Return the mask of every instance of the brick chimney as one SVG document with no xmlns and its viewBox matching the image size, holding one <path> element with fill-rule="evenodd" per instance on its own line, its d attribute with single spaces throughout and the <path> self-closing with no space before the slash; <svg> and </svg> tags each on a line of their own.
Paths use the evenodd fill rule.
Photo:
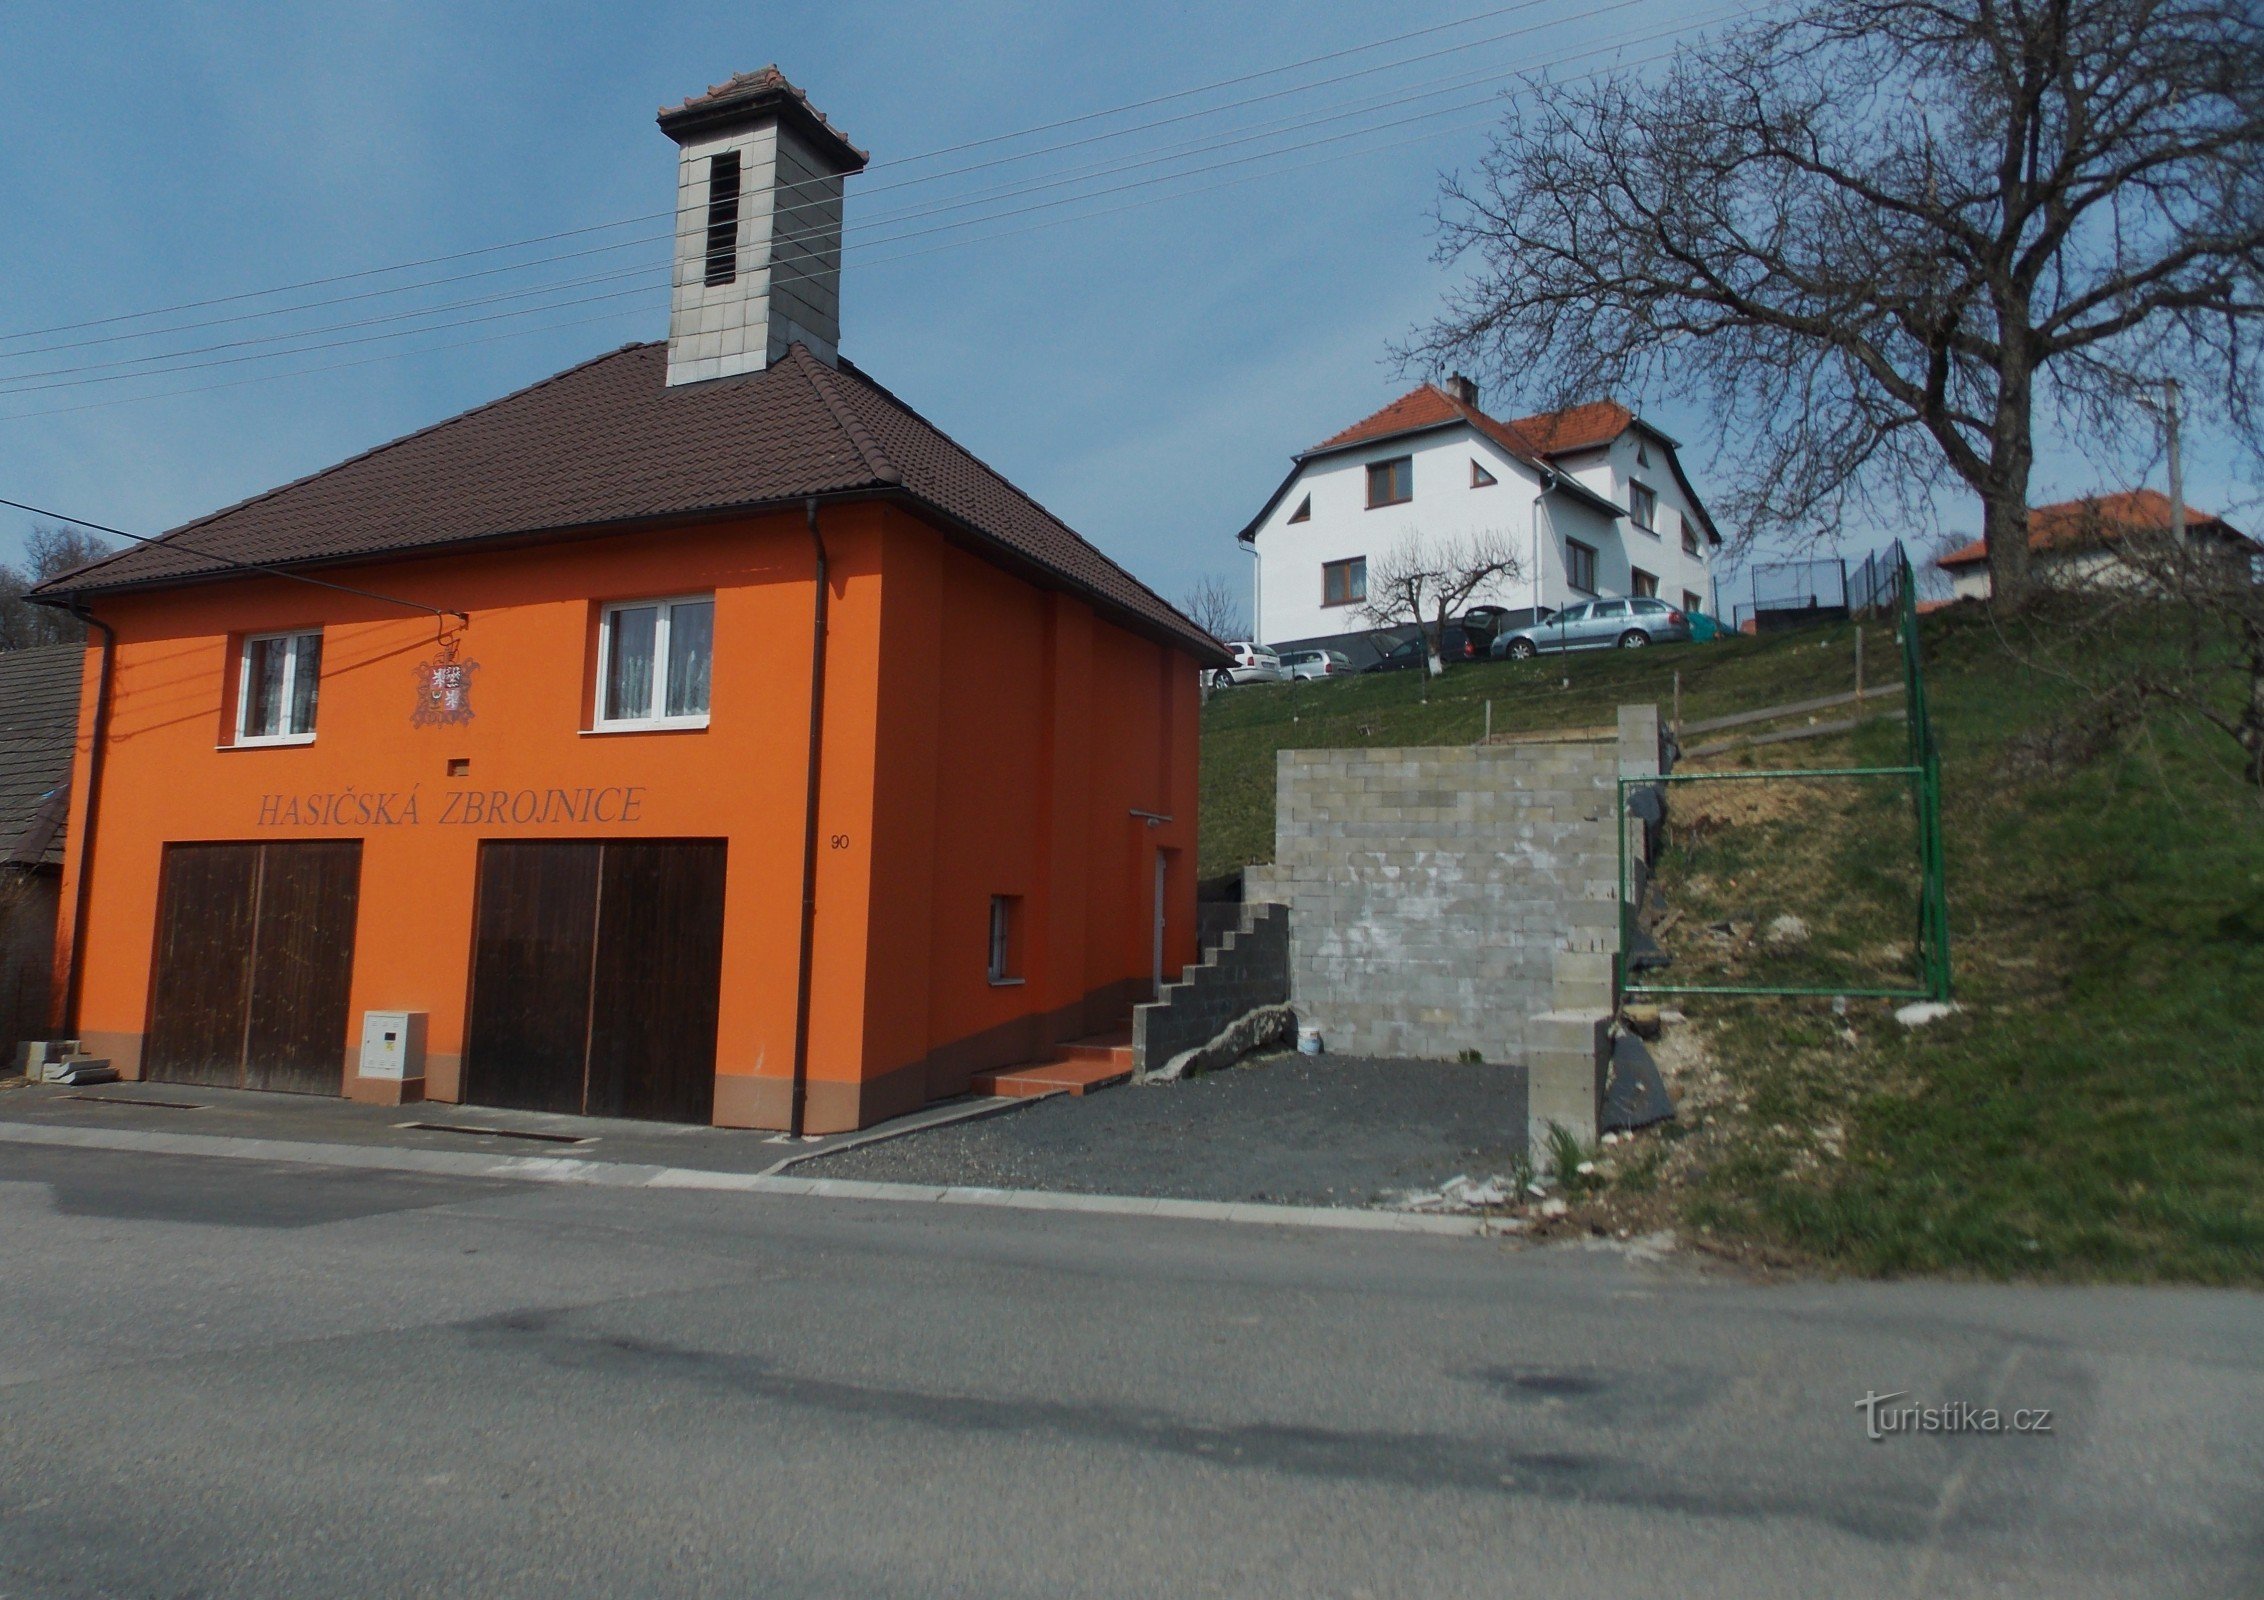
<svg viewBox="0 0 2264 1600">
<path fill-rule="evenodd" d="M 868 160 L 773 66 L 741 74 L 658 114 L 659 127 L 680 146 L 678 206 L 667 372 L 669 386 L 761 370 L 799 341 L 828 364 L 837 360 L 843 191 L 845 176 L 862 170 Z"/>
</svg>

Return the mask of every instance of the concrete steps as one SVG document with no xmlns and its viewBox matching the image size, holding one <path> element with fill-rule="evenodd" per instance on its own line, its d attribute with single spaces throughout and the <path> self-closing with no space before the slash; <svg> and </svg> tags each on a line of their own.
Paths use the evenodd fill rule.
<svg viewBox="0 0 2264 1600">
<path fill-rule="evenodd" d="M 1062 1044 L 1045 1061 L 980 1073 L 970 1081 L 970 1092 L 983 1096 L 1019 1098 L 1062 1092 L 1080 1095 L 1129 1080 L 1134 1066 L 1131 1033 L 1126 1030 Z"/>
</svg>

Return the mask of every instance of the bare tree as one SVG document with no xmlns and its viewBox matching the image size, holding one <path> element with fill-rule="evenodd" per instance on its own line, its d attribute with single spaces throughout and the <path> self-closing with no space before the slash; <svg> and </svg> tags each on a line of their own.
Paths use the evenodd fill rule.
<svg viewBox="0 0 2264 1600">
<path fill-rule="evenodd" d="M 1366 565 L 1366 597 L 1361 606 L 1362 614 L 1381 628 L 1414 623 L 1422 628 L 1428 647 L 1428 672 L 1434 676 L 1444 671 L 1439 647 L 1448 621 L 1480 590 L 1497 581 L 1521 577 L 1523 568 L 1509 541 L 1497 532 L 1487 531 L 1435 537 L 1412 532 L 1379 558 L 1371 558 Z"/>
<path fill-rule="evenodd" d="M 1181 605 L 1184 614 L 1215 639 L 1228 641 L 1249 637 L 1241 600 L 1227 582 L 1214 575 L 1204 575 L 1187 593 Z"/>
<path fill-rule="evenodd" d="M 1738 442 L 1724 504 L 1746 539 L 1834 523 L 1857 507 L 1910 513 L 1951 473 L 1979 498 L 1995 597 L 2016 608 L 2028 595 L 2027 509 L 2040 415 L 2101 453 L 2139 434 L 2143 401 L 2168 376 L 2212 397 L 2220 424 L 2252 453 L 2258 446 L 2254 361 L 2264 305 L 2264 16 L 2251 0 L 1812 0 L 1791 19 L 1749 26 L 1683 55 L 1661 80 L 1540 84 L 1496 132 L 1476 176 L 1447 183 L 1439 253 L 1475 257 L 1481 270 L 1401 359 L 1532 381 L 1553 401 L 1615 390 L 1674 395 L 1708 406 Z"/>
<path fill-rule="evenodd" d="M 31 604 L 24 597 L 32 587 L 110 553 L 111 545 L 90 531 L 70 526 L 35 525 L 27 538 L 25 561 L 15 566 L 0 566 L 0 651 L 83 640 L 85 628 L 74 616 L 53 607 Z"/>
</svg>

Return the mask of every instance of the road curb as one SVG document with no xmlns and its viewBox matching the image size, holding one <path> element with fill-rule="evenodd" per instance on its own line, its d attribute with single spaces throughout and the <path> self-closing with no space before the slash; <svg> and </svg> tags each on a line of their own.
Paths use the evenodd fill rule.
<svg viewBox="0 0 2264 1600">
<path fill-rule="evenodd" d="M 564 1155 L 498 1157 L 471 1153 L 230 1136 L 154 1132 L 0 1122 L 0 1143 L 240 1160 L 508 1181 L 577 1184 L 601 1187 L 687 1190 L 854 1201 L 956 1205 L 1318 1229 L 1470 1237 L 1499 1236 L 1523 1231 L 1517 1220 L 1283 1205 L 801 1177 L 603 1161 Z"/>
</svg>

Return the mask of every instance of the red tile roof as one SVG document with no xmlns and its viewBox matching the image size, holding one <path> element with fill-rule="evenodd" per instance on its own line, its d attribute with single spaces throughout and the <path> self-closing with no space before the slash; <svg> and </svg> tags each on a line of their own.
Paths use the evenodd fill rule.
<svg viewBox="0 0 2264 1600">
<path fill-rule="evenodd" d="M 183 526 L 41 586 L 40 596 L 84 595 L 209 579 L 232 570 L 208 557 L 281 566 L 385 558 L 453 546 L 799 503 L 809 497 L 864 492 L 896 497 L 1012 569 L 1084 596 L 1137 630 L 1210 659 L 1223 659 L 1217 641 L 1001 476 L 852 365 L 828 366 L 799 345 L 760 373 L 668 388 L 666 345 L 658 342 L 628 345 L 505 397 Z"/>
<path fill-rule="evenodd" d="M 1537 467 L 1562 456 L 1608 444 L 1640 421 L 1630 409 L 1614 401 L 1591 402 L 1504 422 L 1428 382 L 1296 457 L 1299 465 L 1312 456 L 1461 421 L 1480 431 L 1515 458 Z M 1717 546 L 1722 540 L 1678 462 L 1670 452 L 1669 463 L 1710 541 Z M 1295 468 L 1282 487 L 1238 537 L 1247 541 L 1296 476 Z M 1611 503 L 1567 478 L 1565 488 L 1594 499 L 1600 509 L 1615 510 Z"/>
<path fill-rule="evenodd" d="M 2130 532 L 2166 532 L 2170 525 L 2171 502 L 2165 494 L 2151 488 L 2082 498 L 2032 508 L 2029 515 L 2028 547 L 2033 551 L 2078 547 L 2116 538 Z M 1975 540 L 1938 559 L 1936 566 L 1947 569 L 1985 564 L 1987 557 L 1985 541 Z M 2189 532 L 2220 531 L 2242 538 L 2219 517 L 2189 506 L 2184 511 Z"/>
<path fill-rule="evenodd" d="M 1508 425 L 1543 453 L 1553 456 L 1599 447 L 1614 441 L 1638 420 L 1632 411 L 1613 400 L 1586 403 L 1517 419 Z"/>
<path fill-rule="evenodd" d="M 1462 402 L 1435 385 L 1425 384 L 1312 448 L 1308 455 L 1464 419 L 1523 460 L 1531 461 L 1608 444 L 1635 422 L 1634 413 L 1613 401 L 1592 402 L 1505 422 Z"/>
</svg>

